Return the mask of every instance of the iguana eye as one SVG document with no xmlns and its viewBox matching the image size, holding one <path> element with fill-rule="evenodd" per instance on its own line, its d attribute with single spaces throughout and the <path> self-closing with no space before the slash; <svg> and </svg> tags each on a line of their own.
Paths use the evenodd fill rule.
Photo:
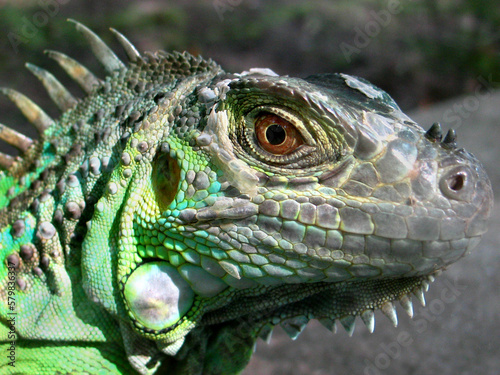
<svg viewBox="0 0 500 375">
<path fill-rule="evenodd" d="M 286 155 L 291 153 L 304 143 L 303 137 L 293 124 L 279 116 L 272 114 L 264 114 L 257 118 L 255 122 L 255 132 L 258 143 L 265 151 L 277 155 Z"/>
</svg>

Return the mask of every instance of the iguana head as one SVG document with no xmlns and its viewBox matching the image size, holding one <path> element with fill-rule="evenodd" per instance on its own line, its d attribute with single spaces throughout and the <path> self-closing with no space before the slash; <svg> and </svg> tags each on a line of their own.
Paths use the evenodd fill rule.
<svg viewBox="0 0 500 375">
<path fill-rule="evenodd" d="M 211 62 L 185 54 L 140 54 L 119 34 L 131 62 L 125 65 L 87 29 L 78 25 L 110 74 L 105 81 L 96 81 L 89 96 L 63 115 L 60 124 L 79 124 L 72 141 L 86 147 L 64 173 L 85 198 L 86 228 L 80 248 L 84 287 L 88 297 L 118 318 L 124 337 L 128 356 L 138 366 L 156 367 L 159 351 L 205 369 L 203 373 L 216 373 L 233 360 L 232 352 L 245 351 L 231 371 L 244 365 L 256 336 L 266 337 L 278 323 L 294 338 L 313 317 L 332 328 L 338 319 L 351 334 L 358 315 L 372 331 L 374 327 L 373 311 L 380 308 L 396 324 L 395 300 L 411 315 L 411 292 L 423 301 L 423 292 L 436 273 L 457 260 L 479 243 L 492 207 L 492 187 L 481 165 L 471 154 L 457 147 L 453 130 L 443 139 L 438 124 L 425 131 L 402 112 L 388 94 L 364 80 L 343 74 L 316 75 L 303 79 L 278 75 L 266 69 L 255 69 L 239 74 L 228 74 Z M 69 66 L 68 59 L 59 57 L 61 65 Z"/>
<path fill-rule="evenodd" d="M 193 79 L 175 94 L 177 102 L 154 114 L 149 129 L 132 134 L 128 144 L 131 160 L 142 154 L 138 147 L 147 141 L 147 157 L 130 164 L 130 181 L 122 187 L 130 194 L 121 207 L 118 260 L 118 283 L 129 318 L 140 333 L 165 345 L 164 352 L 176 351 L 191 328 L 244 322 L 251 335 L 267 335 L 270 327 L 279 323 L 295 338 L 310 318 L 317 318 L 330 327 L 338 318 L 351 333 L 356 316 L 361 316 L 370 330 L 374 330 L 373 310 L 382 309 L 396 325 L 394 301 L 399 300 L 411 315 L 410 293 L 415 293 L 420 299 L 433 275 L 469 252 L 484 233 L 492 202 L 492 189 L 484 171 L 474 156 L 456 147 L 453 130 L 443 139 L 438 125 L 426 132 L 407 117 L 387 94 L 360 78 L 334 74 L 314 76 L 304 79 L 281 76 L 266 70 L 257 69 L 238 74 L 220 72 L 202 82 Z"/>
</svg>

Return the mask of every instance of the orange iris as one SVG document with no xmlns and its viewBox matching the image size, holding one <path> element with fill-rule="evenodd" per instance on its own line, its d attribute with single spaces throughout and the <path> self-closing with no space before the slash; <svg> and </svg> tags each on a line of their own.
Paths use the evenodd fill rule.
<svg viewBox="0 0 500 375">
<path fill-rule="evenodd" d="M 304 143 L 303 139 L 299 131 L 288 121 L 274 114 L 265 114 L 257 118 L 255 125 L 255 133 L 260 146 L 267 152 L 277 155 L 286 155 L 291 153 Z"/>
</svg>

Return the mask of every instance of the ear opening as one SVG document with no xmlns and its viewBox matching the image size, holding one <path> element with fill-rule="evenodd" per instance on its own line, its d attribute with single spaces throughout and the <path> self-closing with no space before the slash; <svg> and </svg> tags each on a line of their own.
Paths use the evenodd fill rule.
<svg viewBox="0 0 500 375">
<path fill-rule="evenodd" d="M 154 192 L 161 211 L 165 211 L 170 205 L 174 199 L 177 193 L 180 180 L 180 168 L 176 160 L 167 153 L 159 153 L 153 162 L 152 181 Z"/>
</svg>

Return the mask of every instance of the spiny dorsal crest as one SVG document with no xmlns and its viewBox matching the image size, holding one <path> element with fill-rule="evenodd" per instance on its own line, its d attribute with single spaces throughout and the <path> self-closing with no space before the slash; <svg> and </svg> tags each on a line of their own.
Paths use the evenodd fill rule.
<svg viewBox="0 0 500 375">
<path fill-rule="evenodd" d="M 129 61 L 127 65 L 119 59 L 113 51 L 93 32 L 85 26 L 73 20 L 68 20 L 74 23 L 78 32 L 83 35 L 89 44 L 93 53 L 106 72 L 111 75 L 127 69 L 150 72 L 150 76 L 167 80 L 185 77 L 195 74 L 220 69 L 212 60 L 208 60 L 185 53 L 159 51 L 154 53 L 145 52 L 142 56 L 130 41 L 118 31 L 110 29 L 122 47 Z M 19 150 L 20 155 L 16 157 L 0 152 L 0 170 L 3 169 L 13 176 L 22 176 L 27 172 L 40 155 L 41 145 L 49 133 L 54 133 L 55 128 L 61 126 L 59 122 L 55 121 L 29 98 L 14 90 L 6 88 L 0 88 L 0 92 L 9 98 L 18 108 L 39 133 L 40 141 L 36 141 L 0 123 L 0 139 Z M 97 94 L 106 81 L 97 77 L 89 70 L 78 62 L 62 53 L 54 51 L 46 51 L 48 57 L 56 61 L 61 67 L 83 90 L 88 95 Z M 27 67 L 43 84 L 50 97 L 62 113 L 75 108 L 80 99 L 75 98 L 51 73 L 28 62 Z M 135 83 L 141 86 L 141 81 Z"/>
</svg>

